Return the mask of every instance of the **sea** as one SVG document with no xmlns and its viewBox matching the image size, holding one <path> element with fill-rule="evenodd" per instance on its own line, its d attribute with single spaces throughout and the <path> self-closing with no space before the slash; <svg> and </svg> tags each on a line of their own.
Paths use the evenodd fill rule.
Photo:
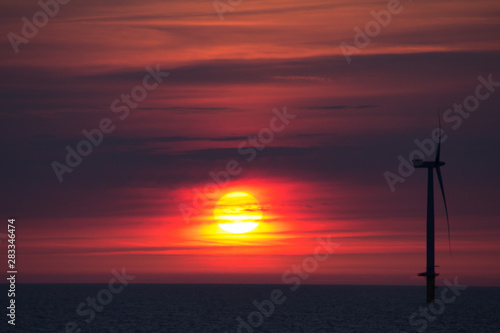
<svg viewBox="0 0 500 333">
<path fill-rule="evenodd" d="M 422 332 L 471 332 L 500 333 L 500 288 L 470 287 L 460 290 L 453 290 L 448 287 L 438 287 L 436 291 L 437 301 L 430 306 L 425 303 L 425 288 L 418 286 L 307 285 L 300 285 L 294 289 L 289 285 L 182 284 L 130 284 L 122 288 L 114 286 L 111 292 L 108 284 L 17 284 L 15 299 L 15 325 L 8 324 L 9 315 L 7 291 L 1 301 L 4 306 L 1 332 L 51 333 L 150 332 L 195 333 L 223 332 L 238 333 L 272 333 L 391 332 L 399 333 Z M 8 290 L 8 285 L 2 284 L 3 290 Z"/>
</svg>

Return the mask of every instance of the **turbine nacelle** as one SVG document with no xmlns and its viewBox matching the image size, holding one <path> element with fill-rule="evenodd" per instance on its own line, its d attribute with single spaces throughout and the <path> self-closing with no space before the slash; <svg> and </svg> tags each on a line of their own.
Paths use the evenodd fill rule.
<svg viewBox="0 0 500 333">
<path fill-rule="evenodd" d="M 413 161 L 412 159 L 413 166 L 416 168 L 437 168 L 442 166 L 445 165 L 445 162 L 439 161 L 424 161 L 421 159 L 414 159 Z"/>
</svg>

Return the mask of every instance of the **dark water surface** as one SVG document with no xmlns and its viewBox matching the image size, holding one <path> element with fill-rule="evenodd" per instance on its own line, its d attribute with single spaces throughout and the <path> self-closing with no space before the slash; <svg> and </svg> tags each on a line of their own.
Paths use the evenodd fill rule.
<svg viewBox="0 0 500 333">
<path fill-rule="evenodd" d="M 4 312 L 1 332 L 61 332 L 173 332 L 177 333 L 240 332 L 274 332 L 278 333 L 305 332 L 311 333 L 336 332 L 470 332 L 500 333 L 500 288 L 469 287 L 465 290 L 457 290 L 458 296 L 449 289 L 444 295 L 449 303 L 441 302 L 429 309 L 424 301 L 424 287 L 398 286 L 348 286 L 302 285 L 293 292 L 290 285 L 199 285 L 131 284 L 113 294 L 105 284 L 17 284 L 16 289 L 16 326 L 7 325 L 7 294 L 2 301 Z M 106 305 L 95 303 L 96 311 L 87 303 L 87 299 L 98 298 Z M 438 300 L 444 287 L 439 287 L 436 293 Z M 65 330 L 66 325 L 75 326 L 74 330 Z M 4 291 L 8 290 L 7 285 L 2 285 Z M 91 321 L 92 312 L 96 315 Z"/>
</svg>

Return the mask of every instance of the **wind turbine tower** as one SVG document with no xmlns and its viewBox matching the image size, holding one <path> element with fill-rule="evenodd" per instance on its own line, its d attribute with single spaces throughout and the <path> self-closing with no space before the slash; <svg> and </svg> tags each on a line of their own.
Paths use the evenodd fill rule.
<svg viewBox="0 0 500 333">
<path fill-rule="evenodd" d="M 427 199 L 427 238 L 426 242 L 427 248 L 427 267 L 426 272 L 420 273 L 417 275 L 426 277 L 426 299 L 427 303 L 432 303 L 435 298 L 435 277 L 439 275 L 439 274 L 435 272 L 435 261 L 435 229 L 434 206 L 433 170 L 435 169 L 443 198 L 446 214 L 448 230 L 448 235 L 450 254 L 451 256 L 451 248 L 450 231 L 448 213 L 440 167 L 446 164 L 440 160 L 441 136 L 441 125 L 439 119 L 439 140 L 437 148 L 435 160 L 433 161 L 414 160 L 412 161 L 415 168 L 427 168 L 428 172 Z"/>
</svg>

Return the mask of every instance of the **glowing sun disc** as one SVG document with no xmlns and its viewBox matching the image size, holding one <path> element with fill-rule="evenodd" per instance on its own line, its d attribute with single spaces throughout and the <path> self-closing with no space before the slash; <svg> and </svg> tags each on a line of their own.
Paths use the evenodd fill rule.
<svg viewBox="0 0 500 333">
<path fill-rule="evenodd" d="M 259 224 L 260 223 L 252 222 L 235 222 L 233 223 L 218 223 L 219 227 L 228 232 L 233 233 L 245 233 L 251 231 L 256 228 Z"/>
<path fill-rule="evenodd" d="M 245 192 L 231 192 L 220 198 L 214 209 L 214 217 L 218 222 L 218 226 L 229 233 L 245 233 L 253 230 L 259 225 L 258 221 L 262 219 L 262 213 L 260 205 L 256 198 Z"/>
</svg>

